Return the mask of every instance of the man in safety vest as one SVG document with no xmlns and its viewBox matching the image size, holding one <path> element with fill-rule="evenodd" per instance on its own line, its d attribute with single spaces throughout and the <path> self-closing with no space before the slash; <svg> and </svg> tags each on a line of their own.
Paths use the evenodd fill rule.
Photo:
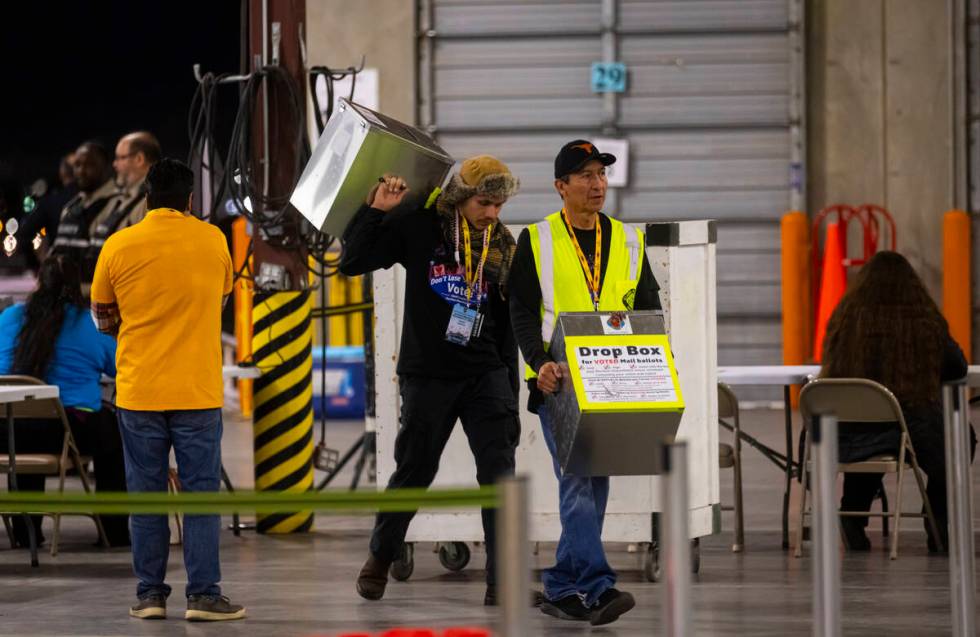
<svg viewBox="0 0 980 637">
<path fill-rule="evenodd" d="M 510 279 L 510 308 L 512 325 L 527 366 L 525 377 L 530 391 L 528 410 L 538 414 L 559 481 L 561 532 L 555 566 L 542 571 L 546 600 L 541 607 L 544 613 L 566 620 L 587 620 L 594 625 L 609 624 L 635 605 L 633 596 L 615 588 L 616 575 L 607 561 L 600 536 L 609 490 L 609 477 L 562 475 L 556 456 L 556 447 L 544 395 L 559 390 L 562 371 L 547 353 L 556 319 L 560 312 L 636 310 L 660 309 L 658 287 L 645 257 L 643 232 L 601 213 L 607 188 L 606 168 L 617 160 L 612 154 L 602 153 L 589 141 L 575 140 L 563 146 L 555 160 L 555 187 L 563 202 L 563 208 L 524 230 L 519 237 Z"/>
</svg>

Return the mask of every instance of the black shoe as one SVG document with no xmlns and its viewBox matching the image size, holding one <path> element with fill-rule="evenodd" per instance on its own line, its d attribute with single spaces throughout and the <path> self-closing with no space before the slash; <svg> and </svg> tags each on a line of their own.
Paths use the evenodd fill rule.
<svg viewBox="0 0 980 637">
<path fill-rule="evenodd" d="M 138 603 L 129 609 L 129 615 L 136 618 L 145 619 L 166 619 L 166 597 L 159 594 L 150 594 L 138 599 Z"/>
<path fill-rule="evenodd" d="M 603 625 L 611 623 L 627 612 L 635 606 L 635 599 L 630 593 L 618 591 L 616 588 L 611 588 L 600 595 L 596 605 L 591 610 L 589 618 L 590 624 L 594 626 Z"/>
<path fill-rule="evenodd" d="M 937 525 L 939 528 L 941 546 L 937 544 L 936 539 L 934 538 L 929 526 L 928 522 L 926 522 L 927 548 L 930 553 L 944 553 L 948 551 L 948 527 L 945 522 L 941 523 L 937 521 Z"/>
<path fill-rule="evenodd" d="M 583 605 L 580 597 L 576 594 L 572 594 L 555 601 L 544 599 L 540 607 L 543 613 L 560 619 L 575 621 L 587 621 L 590 617 L 590 611 Z"/>
<path fill-rule="evenodd" d="M 484 606 L 497 606 L 498 602 L 496 588 L 492 586 L 488 586 L 484 598 Z M 541 606 L 546 599 L 544 595 L 541 591 L 533 590 L 531 593 L 531 606 L 536 608 Z"/>
<path fill-rule="evenodd" d="M 358 576 L 356 583 L 357 592 L 364 598 L 370 600 L 379 600 L 383 597 L 388 580 L 388 571 L 391 565 L 388 561 L 382 560 L 370 555 Z"/>
<path fill-rule="evenodd" d="M 871 547 L 871 543 L 864 530 L 864 525 L 860 519 L 853 517 L 840 517 L 840 526 L 841 536 L 844 542 L 846 549 L 850 551 L 870 551 Z"/>
<path fill-rule="evenodd" d="M 191 621 L 219 621 L 243 619 L 247 615 L 244 606 L 232 604 L 227 597 L 220 595 L 192 595 L 187 598 L 187 609 L 185 613 L 185 619 Z"/>
<path fill-rule="evenodd" d="M 22 537 L 15 536 L 14 542 L 15 544 L 15 548 L 28 549 L 30 546 L 30 542 L 28 537 Z M 38 535 L 36 538 L 36 545 L 39 549 L 45 544 L 46 538 L 42 535 Z"/>
</svg>

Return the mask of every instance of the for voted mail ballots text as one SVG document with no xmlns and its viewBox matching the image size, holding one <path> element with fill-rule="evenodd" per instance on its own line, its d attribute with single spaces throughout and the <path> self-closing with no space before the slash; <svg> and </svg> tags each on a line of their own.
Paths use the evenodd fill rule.
<svg viewBox="0 0 980 637">
<path fill-rule="evenodd" d="M 662 472 L 661 455 L 657 451 L 658 446 L 673 441 L 684 410 L 684 403 L 661 312 L 605 313 L 601 312 L 561 313 L 557 319 L 549 352 L 563 370 L 560 390 L 546 399 L 562 472 L 577 475 L 650 475 Z"/>
</svg>

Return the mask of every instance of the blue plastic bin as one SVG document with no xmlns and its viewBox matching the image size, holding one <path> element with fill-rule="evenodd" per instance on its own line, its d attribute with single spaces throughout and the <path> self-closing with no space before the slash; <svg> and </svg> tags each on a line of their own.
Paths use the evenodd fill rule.
<svg viewBox="0 0 980 637">
<path fill-rule="evenodd" d="M 364 351 L 362 346 L 346 346 L 344 347 L 327 347 L 326 356 L 326 418 L 331 419 L 360 419 L 364 417 L 365 407 L 365 374 Z M 312 381 L 314 418 L 321 418 L 321 391 L 323 368 L 322 348 L 313 346 L 313 370 Z"/>
</svg>

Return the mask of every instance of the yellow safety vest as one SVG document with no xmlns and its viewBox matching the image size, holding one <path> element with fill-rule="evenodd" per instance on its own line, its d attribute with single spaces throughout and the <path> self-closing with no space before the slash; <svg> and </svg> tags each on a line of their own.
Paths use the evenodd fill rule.
<svg viewBox="0 0 980 637">
<path fill-rule="evenodd" d="M 541 334 L 545 349 L 549 349 L 556 318 L 560 312 L 594 311 L 593 303 L 581 264 L 559 210 L 542 221 L 529 227 L 529 236 L 542 295 L 541 317 L 542 321 Z M 642 265 L 643 232 L 638 228 L 629 227 L 610 217 L 611 229 L 609 254 L 602 257 L 607 260 L 599 301 L 599 311 L 612 311 L 632 309 L 632 297 L 634 296 Z M 526 364 L 526 380 L 538 375 Z"/>
</svg>

